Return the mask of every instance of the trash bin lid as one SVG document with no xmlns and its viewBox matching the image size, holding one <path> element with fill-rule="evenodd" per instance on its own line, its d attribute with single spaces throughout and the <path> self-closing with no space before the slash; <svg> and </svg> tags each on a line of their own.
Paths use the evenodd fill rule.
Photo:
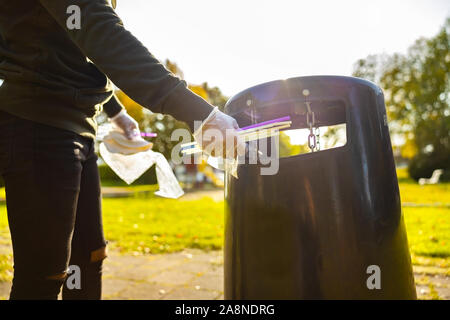
<svg viewBox="0 0 450 320">
<path fill-rule="evenodd" d="M 368 86 L 380 90 L 376 85 L 368 81 L 358 78 L 339 76 L 309 76 L 307 77 L 299 77 L 273 81 L 261 84 L 242 91 L 231 98 L 225 106 L 225 112 L 235 117 L 241 127 L 284 116 L 290 116 L 292 120 L 292 128 L 307 128 L 307 122 L 306 115 L 308 111 L 308 106 L 312 108 L 317 117 L 316 124 L 320 126 L 329 126 L 346 123 L 346 108 L 350 86 Z"/>
</svg>

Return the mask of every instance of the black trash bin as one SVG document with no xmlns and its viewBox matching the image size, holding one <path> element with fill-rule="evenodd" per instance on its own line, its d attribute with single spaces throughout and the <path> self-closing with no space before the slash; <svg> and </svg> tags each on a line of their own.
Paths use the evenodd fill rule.
<svg viewBox="0 0 450 320">
<path fill-rule="evenodd" d="M 248 89 L 231 98 L 224 109 L 226 113 L 235 117 L 241 127 L 287 115 L 291 116 L 292 128 L 306 128 L 308 113 L 315 112 L 316 126 L 329 126 L 341 123 L 346 123 L 346 145 L 337 148 L 280 158 L 278 174 L 273 175 L 261 175 L 262 164 L 241 164 L 238 169 L 239 180 L 227 174 L 225 189 L 226 206 L 224 263 L 225 271 L 225 299 L 417 299 L 406 233 L 402 214 L 398 184 L 388 128 L 384 99 L 381 89 L 372 83 L 361 79 L 335 76 L 314 76 L 294 78 L 266 83 Z"/>
</svg>

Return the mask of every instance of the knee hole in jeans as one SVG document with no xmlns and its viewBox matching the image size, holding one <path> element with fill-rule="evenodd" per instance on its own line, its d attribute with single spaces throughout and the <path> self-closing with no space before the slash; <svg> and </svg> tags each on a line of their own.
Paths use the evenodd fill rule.
<svg viewBox="0 0 450 320">
<path fill-rule="evenodd" d="M 98 262 L 104 260 L 107 256 L 107 247 L 105 246 L 103 247 L 98 249 L 91 252 L 90 261 L 91 263 Z"/>
</svg>

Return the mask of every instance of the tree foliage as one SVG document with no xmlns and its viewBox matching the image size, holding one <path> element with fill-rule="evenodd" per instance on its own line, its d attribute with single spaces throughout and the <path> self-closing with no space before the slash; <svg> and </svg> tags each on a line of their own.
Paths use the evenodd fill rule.
<svg viewBox="0 0 450 320">
<path fill-rule="evenodd" d="M 450 80 L 449 76 L 450 64 L 450 19 L 449 17 L 437 35 L 429 39 L 423 38 L 418 40 L 411 46 L 406 54 L 380 55 L 372 55 L 355 63 L 353 75 L 373 81 L 380 85 L 384 90 L 388 115 L 391 121 L 391 131 L 403 137 L 404 143 L 402 150 L 404 156 L 412 157 L 410 164 L 410 174 L 417 179 L 422 176 L 430 176 L 433 170 L 439 168 L 450 169 Z"/>
<path fill-rule="evenodd" d="M 170 115 L 156 114 L 144 108 L 121 91 L 116 92 L 117 96 L 128 112 L 139 124 L 141 131 L 146 132 L 153 132 L 158 134 L 157 138 L 150 138 L 150 140 L 153 144 L 153 150 L 163 153 L 166 158 L 170 158 L 172 149 L 180 141 L 171 141 L 171 134 L 175 129 L 182 128 L 189 130 L 189 127 L 183 122 L 177 120 Z M 189 88 L 194 92 L 199 95 L 212 104 L 223 108 L 227 100 L 218 87 L 210 88 L 206 82 L 200 85 L 189 84 Z M 176 63 L 166 59 L 165 64 L 166 68 L 183 80 L 184 76 L 182 71 Z"/>
</svg>

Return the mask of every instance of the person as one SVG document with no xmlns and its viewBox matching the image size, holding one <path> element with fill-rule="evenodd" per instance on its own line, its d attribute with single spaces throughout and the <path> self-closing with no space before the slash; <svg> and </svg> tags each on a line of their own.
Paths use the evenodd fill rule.
<svg viewBox="0 0 450 320">
<path fill-rule="evenodd" d="M 13 247 L 14 273 L 10 299 L 57 299 L 62 287 L 62 299 L 101 299 L 102 264 L 107 255 L 102 225 L 100 185 L 94 143 L 96 132 L 95 116 L 103 109 L 112 121 L 131 139 L 139 134 L 138 123 L 126 111 L 113 93 L 113 82 L 133 99 L 154 112 L 169 114 L 185 122 L 194 130 L 194 120 L 203 121 L 203 126 L 224 132 L 231 129 L 235 145 L 239 144 L 236 131 L 238 127 L 235 120 L 219 111 L 211 117 L 213 106 L 188 89 L 185 82 L 172 74 L 124 27 L 121 20 L 106 0 L 0 0 L 0 172 L 5 182 L 8 218 Z M 65 282 L 68 266 L 79 267 L 81 278 L 81 289 L 69 289 Z M 79 13 L 78 24 L 69 19 L 76 19 Z M 225 143 L 218 140 L 210 143 Z"/>
</svg>

